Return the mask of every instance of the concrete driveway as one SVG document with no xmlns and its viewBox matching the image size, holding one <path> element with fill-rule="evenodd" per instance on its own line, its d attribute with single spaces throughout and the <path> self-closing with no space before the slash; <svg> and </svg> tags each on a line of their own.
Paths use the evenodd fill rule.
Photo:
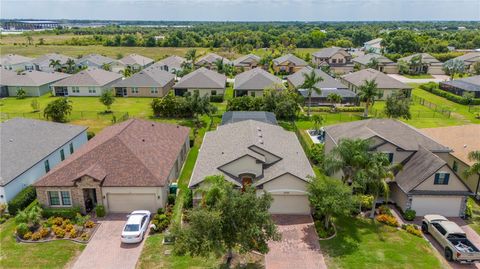
<svg viewBox="0 0 480 269">
<path fill-rule="evenodd" d="M 270 251 L 265 256 L 265 265 L 266 269 L 281 269 L 285 268 L 308 269 L 327 268 L 322 254 L 320 248 L 319 239 L 314 227 L 312 216 L 286 215 L 274 215 L 273 218 L 277 225 L 278 229 L 282 236 L 281 242 L 269 242 Z"/>
<path fill-rule="evenodd" d="M 404 83 L 423 83 L 434 82 L 438 83 L 444 81 L 449 80 L 450 77 L 446 75 L 432 75 L 433 78 L 427 79 L 414 79 L 408 78 L 404 76 L 397 74 L 388 74 L 388 76 L 389 76 Z"/>
<path fill-rule="evenodd" d="M 87 246 L 75 262 L 72 268 L 75 269 L 90 269 L 95 268 L 110 269 L 134 269 L 143 247 L 145 240 L 137 244 L 125 244 L 121 243 L 120 238 L 121 232 L 126 221 L 126 214 L 112 214 L 100 221 L 101 225 L 100 226 Z"/>
</svg>

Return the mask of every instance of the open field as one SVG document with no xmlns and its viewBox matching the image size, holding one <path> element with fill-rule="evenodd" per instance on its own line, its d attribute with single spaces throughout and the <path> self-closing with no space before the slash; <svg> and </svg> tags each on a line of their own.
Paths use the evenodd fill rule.
<svg viewBox="0 0 480 269">
<path fill-rule="evenodd" d="M 55 45 L 60 44 L 66 40 L 69 40 L 75 37 L 79 38 L 80 37 L 84 38 L 91 37 L 91 35 L 82 35 L 82 36 L 71 34 L 64 34 L 60 35 L 40 33 L 33 33 L 31 36 L 33 40 L 32 41 L 33 44 L 37 44 L 40 42 L 40 38 L 44 38 L 43 39 L 44 44 Z M 0 35 L 0 45 L 12 45 L 16 44 L 18 45 L 25 44 L 29 44 L 25 34 L 15 34 L 11 35 Z"/>
</svg>

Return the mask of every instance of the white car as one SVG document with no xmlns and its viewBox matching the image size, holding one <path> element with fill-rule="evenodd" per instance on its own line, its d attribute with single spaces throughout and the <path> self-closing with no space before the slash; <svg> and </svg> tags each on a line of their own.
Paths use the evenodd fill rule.
<svg viewBox="0 0 480 269">
<path fill-rule="evenodd" d="M 124 243 L 138 243 L 142 241 L 148 229 L 151 215 L 151 212 L 146 210 L 139 210 L 137 211 L 133 211 L 129 216 L 128 214 L 128 219 L 123 229 L 121 236 L 121 241 Z"/>
</svg>

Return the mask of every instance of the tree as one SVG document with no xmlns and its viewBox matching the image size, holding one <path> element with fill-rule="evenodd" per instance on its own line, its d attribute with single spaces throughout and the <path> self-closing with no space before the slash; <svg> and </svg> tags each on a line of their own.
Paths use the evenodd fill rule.
<svg viewBox="0 0 480 269">
<path fill-rule="evenodd" d="M 463 61 L 458 59 L 450 59 L 443 64 L 443 69 L 446 74 L 449 75 L 451 80 L 453 80 L 456 74 L 463 75 L 465 72 L 465 66 Z"/>
<path fill-rule="evenodd" d="M 197 126 L 200 127 L 200 121 L 199 116 L 202 115 L 211 115 L 216 112 L 216 106 L 214 109 L 214 105 L 210 103 L 210 98 L 208 94 L 200 96 L 199 92 L 195 91 L 193 94 L 187 93 L 185 97 L 186 102 L 196 121 Z"/>
<path fill-rule="evenodd" d="M 405 120 L 411 119 L 410 106 L 410 101 L 405 95 L 403 92 L 397 92 L 387 97 L 386 104 L 384 110 L 385 114 L 390 118 L 402 118 L 407 119 Z"/>
<path fill-rule="evenodd" d="M 61 64 L 60 60 L 50 59 L 50 61 L 49 66 L 53 68 L 55 71 L 59 71 L 57 70 L 61 69 Z"/>
<path fill-rule="evenodd" d="M 33 112 L 37 112 L 40 111 L 40 106 L 38 101 L 36 98 L 32 100 L 30 105 L 31 105 Z"/>
<path fill-rule="evenodd" d="M 480 75 L 480 61 L 476 62 L 473 66 L 473 73 L 476 75 Z"/>
<path fill-rule="evenodd" d="M 405 61 L 403 60 L 401 60 L 397 62 L 397 64 L 399 71 L 400 74 L 409 74 L 410 72 L 410 68 L 409 64 Z"/>
<path fill-rule="evenodd" d="M 369 107 L 374 104 L 376 98 L 380 98 L 381 97 L 381 93 L 377 87 L 377 84 L 374 78 L 371 80 L 366 80 L 363 85 L 362 84 L 359 88 L 359 93 L 358 95 L 361 101 L 365 102 L 365 106 L 364 115 L 365 118 L 368 118 L 368 115 Z"/>
<path fill-rule="evenodd" d="M 123 71 L 123 75 L 125 78 L 130 77 L 133 73 L 133 72 L 130 66 L 127 66 Z"/>
<path fill-rule="evenodd" d="M 204 179 L 208 186 L 200 189 L 202 200 L 199 205 L 188 212 L 190 220 L 182 229 L 174 229 L 173 232 L 176 236 L 175 253 L 206 257 L 214 253 L 218 255 L 228 252 L 228 263 L 231 259 L 233 251 L 237 249 L 242 253 L 254 250 L 263 253 L 268 253 L 268 240 L 279 240 L 280 236 L 268 210 L 272 201 L 271 195 L 266 192 L 262 195 L 257 196 L 255 188 L 247 185 L 240 189 L 236 188 L 222 176 L 211 176 Z"/>
<path fill-rule="evenodd" d="M 195 69 L 195 65 L 196 61 L 197 60 L 199 56 L 196 49 L 189 49 L 186 53 L 185 57 L 186 57 L 187 60 L 191 62 L 192 66 L 192 69 Z"/>
<path fill-rule="evenodd" d="M 408 63 L 409 67 L 409 72 L 412 74 L 419 74 L 423 73 L 423 60 L 421 55 L 417 55 L 413 57 L 412 57 Z"/>
<path fill-rule="evenodd" d="M 115 102 L 115 98 L 113 90 L 104 90 L 99 98 L 99 99 L 102 104 L 106 106 L 107 109 L 106 112 L 111 112 L 111 105 Z"/>
<path fill-rule="evenodd" d="M 472 92 L 464 92 L 462 95 L 462 97 L 466 100 L 466 104 L 469 105 L 471 105 L 475 97 L 474 93 Z"/>
<path fill-rule="evenodd" d="M 340 103 L 341 103 L 342 99 L 342 98 L 339 94 L 335 93 L 330 93 L 327 97 L 327 101 L 328 101 L 335 105 L 335 104 Z"/>
<path fill-rule="evenodd" d="M 300 88 L 303 89 L 307 90 L 308 104 L 308 108 L 307 115 L 310 116 L 311 104 L 311 98 L 313 91 L 320 95 L 322 90 L 315 85 L 323 80 L 323 78 L 317 75 L 313 69 L 310 73 L 303 73 L 304 81 Z"/>
<path fill-rule="evenodd" d="M 44 45 L 45 43 L 45 39 L 43 38 L 39 38 L 39 42 L 38 45 Z"/>
<path fill-rule="evenodd" d="M 76 65 L 74 60 L 70 58 L 66 61 L 67 71 L 69 73 L 74 73 L 75 71 L 75 65 Z"/>
<path fill-rule="evenodd" d="M 473 164 L 463 172 L 463 175 L 467 178 L 473 175 L 477 174 L 479 178 L 479 182 L 480 180 L 480 150 L 475 150 L 477 151 L 473 151 L 469 152 L 468 157 L 468 158 L 470 161 L 474 161 L 474 164 Z M 477 185 L 477 190 L 475 190 L 475 196 L 477 195 L 478 191 L 478 187 Z"/>
<path fill-rule="evenodd" d="M 71 114 L 72 108 L 71 101 L 65 97 L 65 98 L 56 99 L 48 104 L 47 105 L 44 111 L 44 116 L 48 119 L 52 119 L 52 121 L 59 122 L 66 122 L 67 120 L 67 116 Z"/>
<path fill-rule="evenodd" d="M 25 99 L 27 94 L 25 90 L 23 88 L 19 88 L 16 93 L 16 98 L 19 99 Z"/>
<path fill-rule="evenodd" d="M 324 122 L 324 118 L 320 115 L 319 115 L 316 114 L 311 117 L 312 121 L 313 119 L 314 125 L 314 129 L 316 130 L 320 130 L 321 127 Z"/>
<path fill-rule="evenodd" d="M 107 71 L 111 71 L 111 64 L 107 63 L 103 63 L 101 67 L 102 69 Z"/>
<path fill-rule="evenodd" d="M 308 185 L 308 196 L 310 203 L 314 210 L 316 215 L 322 219 L 325 230 L 329 229 L 331 222 L 331 218 L 334 216 L 344 216 L 349 214 L 354 209 L 354 203 L 352 193 L 352 189 L 348 186 L 343 184 L 339 180 L 326 177 L 318 177 L 313 179 L 312 179 Z"/>
<path fill-rule="evenodd" d="M 260 59 L 259 64 L 260 65 L 264 68 L 263 69 L 268 71 L 270 68 L 273 58 L 272 54 L 271 53 L 267 53 Z"/>
<path fill-rule="evenodd" d="M 367 67 L 370 68 L 377 70 L 378 70 L 379 66 L 379 62 L 377 58 L 374 57 L 373 56 L 367 64 Z"/>
<path fill-rule="evenodd" d="M 32 45 L 33 41 L 33 39 L 31 35 L 27 35 L 26 38 L 28 45 Z"/>
</svg>

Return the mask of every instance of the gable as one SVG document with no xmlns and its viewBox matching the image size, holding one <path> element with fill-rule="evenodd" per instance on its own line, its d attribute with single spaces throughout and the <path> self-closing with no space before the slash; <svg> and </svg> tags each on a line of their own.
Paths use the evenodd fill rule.
<svg viewBox="0 0 480 269">
<path fill-rule="evenodd" d="M 250 149 L 264 156 L 265 158 L 265 163 L 267 164 L 271 164 L 281 160 L 281 158 L 259 147 L 254 145 L 255 146 L 250 147 Z"/>
<path fill-rule="evenodd" d="M 243 174 L 252 174 L 256 177 L 260 177 L 263 173 L 263 168 L 261 162 L 255 158 L 249 155 L 245 155 L 241 157 L 223 165 L 217 168 L 221 171 L 229 175 L 239 178 Z"/>
<path fill-rule="evenodd" d="M 307 192 L 307 182 L 291 174 L 286 173 L 263 184 L 263 190 L 270 192 L 283 192 L 281 193 L 290 192 Z"/>
<path fill-rule="evenodd" d="M 462 191 L 464 192 L 469 190 L 465 185 L 459 178 L 452 170 L 449 166 L 445 164 L 444 166 L 428 177 L 411 191 Z M 449 173 L 448 185 L 439 184 L 435 184 L 435 175 L 438 173 Z"/>
</svg>

